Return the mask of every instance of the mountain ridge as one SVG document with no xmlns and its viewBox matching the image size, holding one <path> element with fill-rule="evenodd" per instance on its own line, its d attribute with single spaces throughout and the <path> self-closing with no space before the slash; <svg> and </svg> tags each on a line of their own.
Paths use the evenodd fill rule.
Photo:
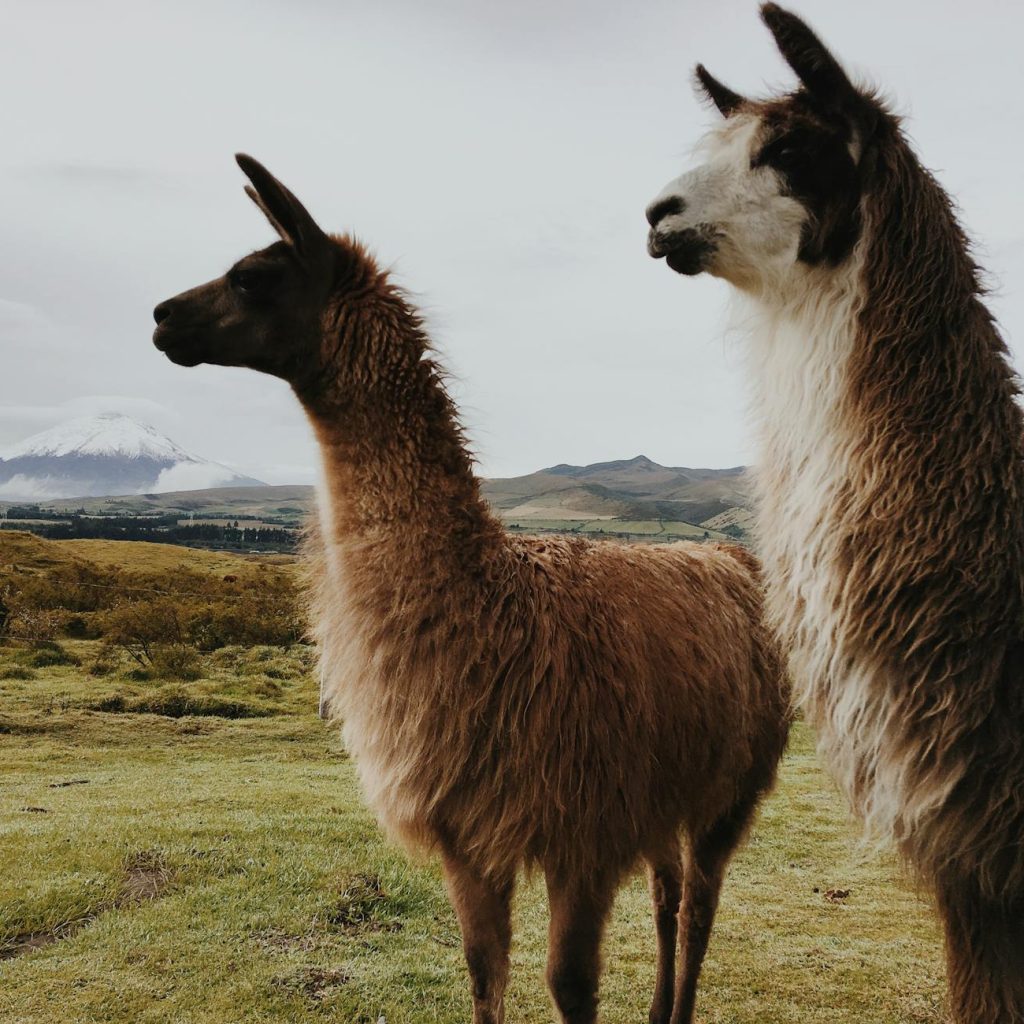
<svg viewBox="0 0 1024 1024">
<path fill-rule="evenodd" d="M 745 532 L 752 518 L 747 472 L 743 466 L 720 469 L 662 466 L 643 456 L 594 464 L 575 467 L 564 463 L 518 477 L 481 479 L 481 493 L 501 520 L 522 529 L 550 529 L 551 523 L 578 524 L 602 520 L 683 522 L 715 532 L 731 526 L 738 533 Z M 76 497 L 45 502 L 48 509 L 69 512 L 82 507 L 91 515 L 148 515 L 165 513 L 216 518 L 253 517 L 298 523 L 315 510 L 315 489 L 308 485 L 265 485 L 109 496 Z"/>
</svg>

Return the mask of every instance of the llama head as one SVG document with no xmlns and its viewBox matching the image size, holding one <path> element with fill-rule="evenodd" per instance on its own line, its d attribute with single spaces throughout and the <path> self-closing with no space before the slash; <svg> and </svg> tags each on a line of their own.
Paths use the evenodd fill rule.
<svg viewBox="0 0 1024 1024">
<path fill-rule="evenodd" d="M 347 248 L 343 241 L 326 236 L 295 196 L 255 160 L 241 153 L 235 159 L 252 183 L 246 190 L 280 236 L 279 241 L 238 261 L 225 275 L 160 303 L 154 310 L 154 344 L 174 362 L 188 367 L 202 363 L 247 367 L 295 381 L 319 361 L 322 312 L 332 291 Z"/>
<path fill-rule="evenodd" d="M 772 3 L 765 3 L 760 11 L 782 54 L 799 79 L 800 87 L 792 94 L 762 102 L 736 94 L 699 64 L 696 71 L 697 86 L 724 118 L 697 148 L 703 162 L 669 183 L 646 209 L 650 229 L 647 251 L 680 274 L 692 275 L 705 271 L 748 290 L 783 287 L 789 277 L 810 266 L 839 266 L 849 255 L 860 232 L 860 204 L 871 137 L 878 123 L 880 108 L 874 100 L 854 86 L 836 60 L 803 21 Z"/>
</svg>

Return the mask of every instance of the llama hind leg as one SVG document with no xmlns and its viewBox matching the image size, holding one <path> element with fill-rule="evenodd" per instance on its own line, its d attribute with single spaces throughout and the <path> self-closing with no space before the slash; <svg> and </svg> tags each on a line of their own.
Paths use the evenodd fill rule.
<svg viewBox="0 0 1024 1024">
<path fill-rule="evenodd" d="M 604 879 L 565 878 L 548 873 L 547 880 L 550 914 L 547 980 L 554 1002 L 563 1024 L 592 1024 L 596 1019 L 600 966 L 600 949 L 606 920 L 614 898 L 615 883 Z"/>
<path fill-rule="evenodd" d="M 996 905 L 976 892 L 971 884 L 962 882 L 939 884 L 937 898 L 945 932 L 949 1001 L 952 1020 L 957 1024 L 1024 1024 L 1024 900 L 1018 900 L 1014 906 Z"/>
<path fill-rule="evenodd" d="M 496 882 L 483 876 L 459 857 L 447 852 L 443 856 L 444 874 L 449 897 L 459 919 L 465 957 L 471 978 L 474 1024 L 502 1024 L 504 1017 L 504 995 L 509 973 L 509 953 L 511 942 L 510 904 L 514 886 L 514 879 Z"/>
<path fill-rule="evenodd" d="M 704 833 L 690 839 L 684 860 L 682 904 L 680 914 L 681 964 L 670 1024 L 691 1024 L 694 1013 L 697 985 L 707 948 L 718 904 L 721 887 L 729 859 L 744 836 L 757 804 L 757 795 L 738 804 Z"/>
<path fill-rule="evenodd" d="M 682 892 L 682 875 L 681 852 L 677 842 L 673 842 L 662 856 L 649 860 L 649 886 L 652 899 L 657 942 L 657 971 L 654 996 L 649 1015 L 650 1024 L 669 1024 L 675 996 L 676 950 L 679 911 Z"/>
</svg>

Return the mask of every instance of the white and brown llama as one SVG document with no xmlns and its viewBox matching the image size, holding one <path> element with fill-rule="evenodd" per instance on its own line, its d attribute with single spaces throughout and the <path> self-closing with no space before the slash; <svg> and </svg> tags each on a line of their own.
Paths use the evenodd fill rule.
<svg viewBox="0 0 1024 1024">
<path fill-rule="evenodd" d="M 154 343 L 176 363 L 244 366 L 280 376 L 291 384 L 318 437 L 324 469 L 313 612 L 330 706 L 342 719 L 367 798 L 390 833 L 409 845 L 438 851 L 463 935 L 477 1024 L 500 1024 L 509 962 L 509 904 L 518 869 L 537 866 L 545 874 L 551 911 L 548 982 L 563 1021 L 584 1024 L 595 1020 L 602 929 L 619 883 L 642 861 L 649 867 L 658 942 L 657 983 L 650 1018 L 653 1024 L 688 1024 L 725 867 L 774 777 L 788 730 L 788 697 L 774 643 L 762 622 L 762 595 L 756 562 L 744 550 L 723 545 L 630 547 L 577 539 L 509 537 L 482 501 L 457 416 L 417 312 L 358 242 L 323 233 L 293 195 L 253 159 L 239 155 L 253 197 L 282 240 L 239 261 L 225 276 L 158 305 Z M 676 979 L 677 914 L 683 963 Z"/>
<path fill-rule="evenodd" d="M 913 154 L 896 118 L 874 94 L 855 86 L 810 29 L 795 15 L 766 3 L 762 17 L 801 84 L 795 93 L 763 101 L 741 97 L 697 66 L 698 83 L 725 118 L 706 140 L 704 164 L 670 183 L 648 208 L 650 253 L 681 274 L 711 273 L 732 283 L 745 300 L 761 442 L 758 470 L 760 547 L 767 577 L 769 616 L 787 647 L 795 687 L 835 774 L 872 829 L 889 838 L 934 890 L 945 928 L 951 1005 L 958 1024 L 1024 1023 L 1024 438 L 1015 380 L 1003 342 L 982 300 L 978 272 L 948 196 Z"/>
</svg>

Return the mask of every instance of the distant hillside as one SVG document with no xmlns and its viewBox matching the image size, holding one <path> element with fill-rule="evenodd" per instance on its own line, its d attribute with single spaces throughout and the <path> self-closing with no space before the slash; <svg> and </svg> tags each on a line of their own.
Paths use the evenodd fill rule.
<svg viewBox="0 0 1024 1024">
<path fill-rule="evenodd" d="M 176 514 L 184 518 L 192 515 L 203 518 L 275 517 L 291 520 L 297 525 L 312 511 L 315 499 L 314 488 L 307 485 L 269 485 L 223 487 L 155 493 L 94 497 L 79 497 L 43 502 L 29 506 L 57 513 L 81 511 L 97 516 L 130 515 L 138 516 Z M 0 509 L 11 509 L 16 503 L 0 501 Z"/>
<path fill-rule="evenodd" d="M 559 465 L 517 478 L 486 480 L 483 485 L 483 493 L 506 522 L 548 518 L 588 520 L 607 517 L 633 520 L 656 519 L 679 521 L 699 525 L 736 507 L 749 507 L 748 483 L 745 468 L 703 469 L 662 466 L 641 455 L 633 459 L 582 466 Z"/>
<path fill-rule="evenodd" d="M 745 468 L 709 469 L 661 466 L 643 455 L 632 459 L 579 466 L 561 464 L 516 478 L 482 480 L 482 492 L 497 514 L 513 529 L 600 534 L 659 540 L 688 536 L 716 538 L 744 536 L 752 519 Z M 235 524 L 297 530 L 316 505 L 313 487 L 296 485 L 270 486 L 265 485 L 49 501 L 29 506 L 0 502 L 0 514 L 16 515 L 19 520 L 63 516 L 161 518 L 183 524 Z"/>
</svg>

